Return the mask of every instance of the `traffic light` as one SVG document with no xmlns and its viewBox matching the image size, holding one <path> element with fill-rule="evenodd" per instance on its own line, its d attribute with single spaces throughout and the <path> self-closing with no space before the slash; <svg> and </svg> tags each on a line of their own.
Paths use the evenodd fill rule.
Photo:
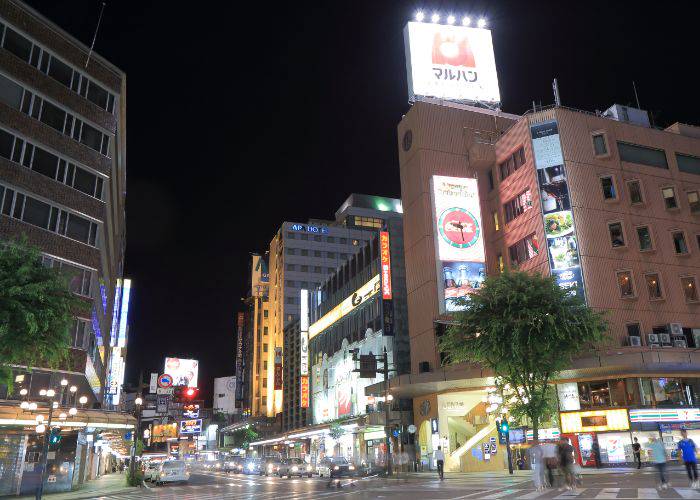
<svg viewBox="0 0 700 500">
<path fill-rule="evenodd" d="M 195 387 L 186 387 L 183 392 L 183 396 L 185 401 L 192 401 L 196 399 L 199 393 L 199 389 Z"/>
<path fill-rule="evenodd" d="M 499 436 L 499 442 L 502 444 L 507 444 L 508 439 L 509 425 L 507 419 L 503 418 L 497 422 L 497 428 Z"/>
<path fill-rule="evenodd" d="M 503 419 L 501 423 L 501 432 L 504 432 L 502 433 L 507 434 L 509 431 L 509 424 L 507 420 L 505 419 Z"/>
<path fill-rule="evenodd" d="M 49 437 L 49 445 L 53 446 L 57 446 L 60 442 L 62 438 L 61 433 L 61 429 L 58 427 L 53 427 L 51 430 Z"/>
</svg>

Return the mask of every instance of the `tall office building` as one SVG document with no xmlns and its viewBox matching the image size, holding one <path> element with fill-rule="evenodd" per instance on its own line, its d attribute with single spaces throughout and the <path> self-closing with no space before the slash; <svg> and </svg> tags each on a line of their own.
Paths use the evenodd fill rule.
<svg viewBox="0 0 700 500">
<path fill-rule="evenodd" d="M 32 9 L 18 1 L 2 0 L 0 6 L 0 239 L 8 240 L 26 235 L 28 242 L 41 250 L 46 265 L 60 268 L 70 274 L 71 289 L 89 305 L 89 312 L 78 316 L 73 325 L 70 366 L 65 367 L 81 392 L 91 395 L 91 403 L 105 403 L 111 348 L 119 345 L 119 322 L 114 321 L 116 298 L 122 295 L 116 284 L 122 283 L 125 244 L 126 140 L 126 76 L 124 72 L 85 46 Z M 32 388 L 48 383 L 48 370 L 38 368 L 25 376 L 36 379 Z M 117 371 L 122 364 L 118 362 L 111 365 Z"/>
</svg>

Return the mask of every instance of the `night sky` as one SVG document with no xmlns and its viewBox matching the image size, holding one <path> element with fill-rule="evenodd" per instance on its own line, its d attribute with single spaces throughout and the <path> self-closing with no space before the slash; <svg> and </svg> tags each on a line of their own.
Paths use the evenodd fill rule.
<svg viewBox="0 0 700 500">
<path fill-rule="evenodd" d="M 408 109 L 402 28 L 418 9 L 487 18 L 493 34 L 503 111 L 521 114 L 535 102 L 552 103 L 551 80 L 558 77 L 562 104 L 591 111 L 634 102 L 632 80 L 636 81 L 642 108 L 652 111 L 657 126 L 679 121 L 700 125 L 697 83 L 690 70 L 696 65 L 697 21 L 675 3 L 534 1 L 430 2 L 376 1 L 243 4 L 239 2 L 108 2 L 95 50 L 127 72 L 127 239 L 126 274 L 133 282 L 126 380 L 135 382 L 139 371 L 160 371 L 166 354 L 199 358 L 202 394 L 209 399 L 213 377 L 233 375 L 236 315 L 246 290 L 249 252 L 265 250 L 282 220 L 304 221 L 310 217 L 329 218 L 351 191 L 400 197 L 395 126 Z M 91 42 L 101 3 L 96 0 L 29 0 L 29 4 L 87 45 Z"/>
</svg>

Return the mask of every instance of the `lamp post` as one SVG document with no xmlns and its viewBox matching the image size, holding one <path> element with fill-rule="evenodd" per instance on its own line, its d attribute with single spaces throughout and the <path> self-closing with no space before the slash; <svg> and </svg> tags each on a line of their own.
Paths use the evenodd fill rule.
<svg viewBox="0 0 700 500">
<path fill-rule="evenodd" d="M 137 419 L 137 424 L 135 430 L 133 434 L 133 445 L 131 450 L 130 467 L 130 481 L 134 481 L 135 467 L 135 459 L 137 439 L 139 435 L 140 431 L 141 415 L 141 408 L 143 401 L 140 395 L 135 398 L 134 403 L 136 407 Z"/>
</svg>

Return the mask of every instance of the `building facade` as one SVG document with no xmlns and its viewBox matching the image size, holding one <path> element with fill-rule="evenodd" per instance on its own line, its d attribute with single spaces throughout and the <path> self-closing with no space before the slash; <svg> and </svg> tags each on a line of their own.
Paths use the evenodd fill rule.
<svg viewBox="0 0 700 500">
<path fill-rule="evenodd" d="M 87 396 L 86 408 L 111 407 L 118 403 L 119 391 L 112 383 L 122 378 L 126 332 L 120 329 L 122 311 L 126 328 L 126 313 L 119 304 L 125 283 L 123 276 L 125 243 L 126 143 L 126 74 L 90 49 L 20 1 L 4 0 L 0 2 L 0 241 L 23 237 L 42 252 L 44 265 L 60 268 L 69 275 L 71 290 L 89 305 L 89 312 L 76 317 L 71 333 L 70 360 L 58 369 L 35 367 L 26 371 L 18 369 L 18 379 L 28 391 L 27 397 L 40 401 L 39 388 L 55 386 L 64 378 L 75 394 Z M 67 432 L 48 466 L 57 471 L 47 490 L 66 490 L 96 475 L 107 466 L 108 440 L 92 441 L 101 434 L 97 424 L 94 432 Z M 33 429 L 22 426 L 27 415 L 2 419 L 13 423 L 0 425 L 0 432 L 7 447 L 2 459 L 3 478 L 0 482 L 0 495 L 33 491 L 39 478 L 33 465 L 41 460 L 40 446 Z M 80 416 L 83 421 L 92 422 L 98 414 Z M 124 449 L 124 443 L 113 442 L 112 449 Z M 133 428 L 133 424 L 124 423 L 123 429 Z"/>
</svg>

